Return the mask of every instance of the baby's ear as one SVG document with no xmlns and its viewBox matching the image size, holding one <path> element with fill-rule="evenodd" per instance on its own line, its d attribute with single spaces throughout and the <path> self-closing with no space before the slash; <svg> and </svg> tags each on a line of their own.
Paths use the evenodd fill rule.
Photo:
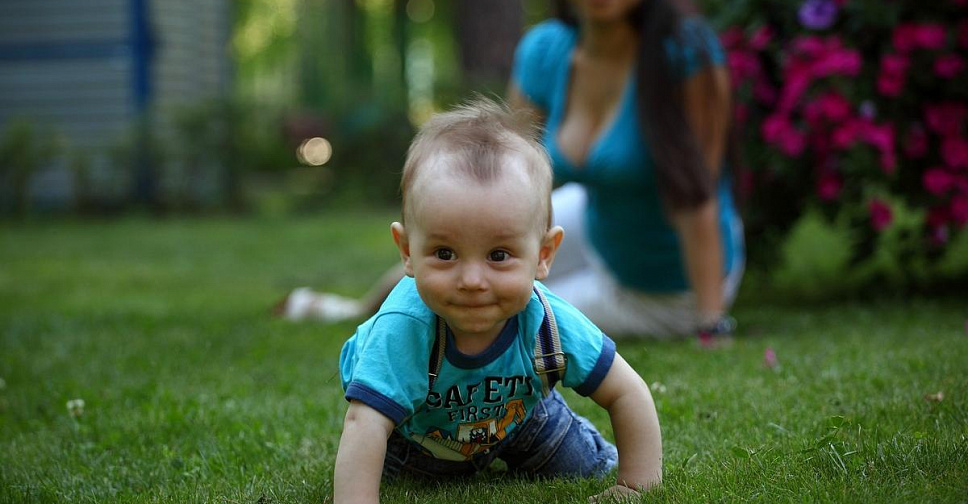
<svg viewBox="0 0 968 504">
<path fill-rule="evenodd" d="M 536 271 L 535 280 L 542 280 L 548 276 L 556 254 L 557 250 L 560 245 L 564 235 L 563 229 L 559 226 L 554 226 L 546 232 L 542 239 L 541 247 L 539 253 L 539 260 Z"/>
<path fill-rule="evenodd" d="M 391 224 L 391 231 L 394 241 L 399 249 L 404 270 L 405 275 L 413 277 L 413 271 L 411 263 L 410 246 L 405 227 L 400 222 L 395 222 Z"/>
</svg>

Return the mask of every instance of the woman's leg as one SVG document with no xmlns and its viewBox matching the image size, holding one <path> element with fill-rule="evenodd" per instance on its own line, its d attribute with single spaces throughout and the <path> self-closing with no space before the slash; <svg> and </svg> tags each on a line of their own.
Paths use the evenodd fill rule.
<svg viewBox="0 0 968 504">
<path fill-rule="evenodd" d="M 364 296 L 358 299 L 327 293 L 316 292 L 306 287 L 296 289 L 274 306 L 272 314 L 292 320 L 316 320 L 326 322 L 336 322 L 369 316 L 376 312 L 391 291 L 403 276 L 403 267 L 398 263 L 384 273 Z"/>
</svg>

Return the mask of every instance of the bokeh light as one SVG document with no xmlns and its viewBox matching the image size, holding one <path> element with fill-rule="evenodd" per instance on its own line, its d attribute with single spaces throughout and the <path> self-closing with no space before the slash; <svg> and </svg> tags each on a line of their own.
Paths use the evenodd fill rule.
<svg viewBox="0 0 968 504">
<path fill-rule="evenodd" d="M 312 166 L 319 166 L 323 165 L 329 161 L 332 155 L 332 145 L 327 139 L 320 137 L 314 137 L 304 140 L 297 149 L 296 155 L 299 161 L 304 164 Z"/>
</svg>

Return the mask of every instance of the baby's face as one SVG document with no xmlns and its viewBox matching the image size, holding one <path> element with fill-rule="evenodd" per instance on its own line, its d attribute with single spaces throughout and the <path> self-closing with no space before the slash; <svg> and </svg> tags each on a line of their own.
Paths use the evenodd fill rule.
<svg viewBox="0 0 968 504">
<path fill-rule="evenodd" d="M 407 274 L 413 276 L 420 296 L 433 311 L 444 318 L 456 337 L 481 338 L 495 337 L 500 331 L 506 320 L 524 309 L 532 294 L 533 280 L 547 275 L 557 242 L 554 238 L 548 243 L 547 218 L 541 195 L 527 174 L 521 158 L 509 156 L 507 165 L 498 180 L 483 184 L 469 179 L 446 174 L 442 167 L 447 157 L 429 160 L 415 182 L 408 198 L 410 203 L 404 235 L 407 250 L 401 245 Z"/>
</svg>

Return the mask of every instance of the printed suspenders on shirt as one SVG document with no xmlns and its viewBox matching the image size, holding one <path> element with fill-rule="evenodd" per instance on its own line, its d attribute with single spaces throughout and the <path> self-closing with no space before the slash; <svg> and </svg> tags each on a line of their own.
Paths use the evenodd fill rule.
<svg viewBox="0 0 968 504">
<path fill-rule="evenodd" d="M 557 382 L 563 378 L 566 367 L 566 359 L 561 347 L 557 326 L 553 312 L 545 296 L 538 288 L 533 288 L 543 306 L 544 318 L 535 339 L 534 354 L 534 369 L 541 379 L 543 396 L 547 397 Z M 441 317 L 436 316 L 436 326 L 435 339 L 430 358 L 428 374 L 428 391 L 432 389 L 442 365 L 445 354 L 446 336 L 446 323 Z"/>
</svg>

